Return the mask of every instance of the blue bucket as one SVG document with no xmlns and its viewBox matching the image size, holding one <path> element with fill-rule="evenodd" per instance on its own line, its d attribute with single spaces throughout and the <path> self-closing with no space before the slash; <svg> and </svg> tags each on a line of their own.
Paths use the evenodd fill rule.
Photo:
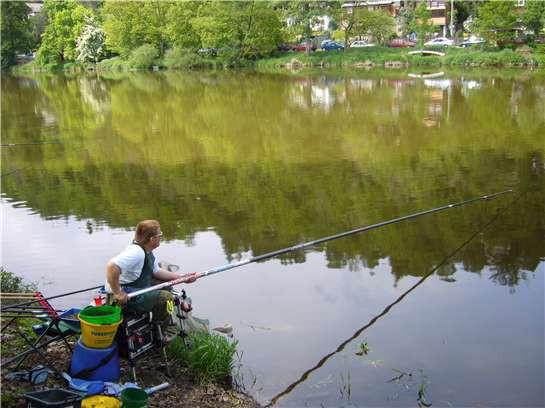
<svg viewBox="0 0 545 408">
<path fill-rule="evenodd" d="M 73 352 L 70 368 L 70 375 L 75 378 L 79 378 L 89 380 L 96 380 L 113 382 L 117 382 L 120 377 L 120 373 L 119 356 L 117 348 L 117 344 L 115 341 L 110 347 L 100 349 L 94 348 L 90 348 L 84 345 L 81 338 L 80 338 Z"/>
</svg>

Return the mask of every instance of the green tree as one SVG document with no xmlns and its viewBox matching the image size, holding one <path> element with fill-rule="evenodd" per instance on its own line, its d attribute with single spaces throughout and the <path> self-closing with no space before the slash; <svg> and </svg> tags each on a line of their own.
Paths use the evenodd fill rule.
<svg viewBox="0 0 545 408">
<path fill-rule="evenodd" d="M 418 43 L 421 48 L 425 40 L 430 34 L 434 32 L 434 27 L 431 20 L 431 11 L 427 7 L 426 2 L 420 2 L 416 8 L 414 14 L 415 18 L 414 25 L 414 30 L 417 34 Z"/>
<path fill-rule="evenodd" d="M 490 1 L 486 2 L 479 7 L 477 14 L 477 18 L 474 23 L 472 28 L 490 43 L 496 44 L 500 41 L 508 40 L 514 38 L 515 34 L 514 28 L 517 22 L 517 16 L 514 12 L 514 1 Z"/>
<path fill-rule="evenodd" d="M 415 14 L 415 6 L 413 2 L 410 2 L 400 9 L 399 18 L 400 19 L 401 31 L 404 36 L 407 36 L 414 32 L 415 32 L 415 21 L 416 23 Z"/>
<path fill-rule="evenodd" d="M 99 59 L 102 55 L 104 50 L 104 45 L 105 35 L 103 30 L 97 26 L 93 19 L 87 18 L 85 26 L 81 35 L 77 40 L 77 44 L 76 48 L 78 61 L 87 62 L 92 62 L 97 63 Z"/>
<path fill-rule="evenodd" d="M 77 56 L 76 45 L 77 40 L 80 36 L 86 24 L 86 18 L 92 18 L 92 11 L 80 5 L 74 0 L 59 1 L 51 0 L 44 1 L 44 8 L 47 14 L 48 22 L 45 30 L 42 36 L 42 43 L 37 54 L 37 60 L 43 64 L 57 63 L 65 61 L 75 61 Z"/>
<path fill-rule="evenodd" d="M 192 19 L 192 26 L 200 38 L 203 47 L 210 48 L 231 48 L 236 59 L 249 58 L 272 53 L 283 40 L 281 22 L 269 3 L 257 1 L 238 1 L 236 2 L 214 2 L 200 8 L 198 17 Z"/>
<path fill-rule="evenodd" d="M 339 2 L 335 1 L 287 1 L 278 3 L 278 7 L 282 14 L 284 19 L 288 20 L 288 34 L 292 33 L 303 40 L 307 41 L 307 53 L 310 53 L 310 39 L 312 35 L 312 28 L 317 23 L 320 16 L 334 12 L 339 9 Z"/>
<path fill-rule="evenodd" d="M 385 11 L 377 10 L 364 10 L 359 14 L 355 30 L 358 34 L 371 36 L 376 43 L 383 44 L 394 32 L 394 18 Z"/>
<path fill-rule="evenodd" d="M 16 56 L 17 53 L 24 53 L 30 51 L 33 41 L 32 42 L 31 25 L 28 16 L 30 9 L 24 2 L 1 1 L 1 67 L 4 69 L 15 64 Z"/>
<path fill-rule="evenodd" d="M 334 20 L 339 28 L 343 31 L 344 35 L 344 41 L 347 46 L 350 41 L 350 39 L 353 35 L 361 13 L 363 11 L 359 8 L 355 7 L 342 7 L 338 6 L 334 11 Z"/>
<path fill-rule="evenodd" d="M 167 11 L 167 20 L 166 33 L 170 44 L 175 47 L 182 48 L 196 49 L 200 47 L 200 39 L 195 29 L 192 24 L 192 20 L 197 17 L 200 5 L 200 2 L 194 1 L 175 2 Z"/>
<path fill-rule="evenodd" d="M 525 9 L 522 15 L 522 21 L 527 28 L 533 31 L 534 36 L 538 36 L 543 28 L 545 24 L 545 2 L 541 1 L 528 1 L 526 5 Z"/>
<path fill-rule="evenodd" d="M 106 34 L 106 45 L 113 51 L 127 57 L 131 51 L 144 44 L 150 44 L 156 47 L 162 56 L 167 48 L 169 34 L 167 20 L 170 10 L 174 6 L 174 2 L 165 2 L 157 0 L 153 0 L 133 2 L 121 2 L 120 1 L 106 1 L 102 9 L 102 15 L 104 19 L 104 30 Z"/>
</svg>

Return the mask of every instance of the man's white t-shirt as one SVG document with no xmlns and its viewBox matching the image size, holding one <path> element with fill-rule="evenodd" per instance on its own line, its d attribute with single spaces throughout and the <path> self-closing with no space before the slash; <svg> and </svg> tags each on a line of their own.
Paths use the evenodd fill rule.
<svg viewBox="0 0 545 408">
<path fill-rule="evenodd" d="M 119 281 L 121 285 L 132 283 L 138 279 L 142 271 L 145 259 L 145 254 L 143 248 L 136 244 L 132 244 L 127 247 L 117 256 L 111 259 L 111 261 L 120 268 L 121 272 Z M 153 273 L 157 272 L 160 268 L 156 257 L 155 259 L 153 269 Z M 111 288 L 106 281 L 105 287 L 106 291 L 111 293 Z"/>
</svg>

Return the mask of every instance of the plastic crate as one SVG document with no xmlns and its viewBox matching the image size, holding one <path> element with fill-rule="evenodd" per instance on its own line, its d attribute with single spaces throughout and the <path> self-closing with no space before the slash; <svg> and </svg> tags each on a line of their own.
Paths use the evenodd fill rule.
<svg viewBox="0 0 545 408">
<path fill-rule="evenodd" d="M 51 389 L 49 390 L 29 392 L 24 394 L 27 402 L 27 408 L 44 408 L 48 407 L 71 408 L 81 408 L 81 402 L 84 396 L 78 393 L 62 389 Z"/>
</svg>

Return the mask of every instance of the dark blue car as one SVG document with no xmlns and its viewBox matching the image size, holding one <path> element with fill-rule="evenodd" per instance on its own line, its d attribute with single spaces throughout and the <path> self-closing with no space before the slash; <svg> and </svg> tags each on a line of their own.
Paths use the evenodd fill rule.
<svg viewBox="0 0 545 408">
<path fill-rule="evenodd" d="M 327 41 L 323 43 L 322 42 L 321 49 L 325 51 L 337 50 L 341 50 L 345 48 L 344 45 L 334 41 Z"/>
</svg>

